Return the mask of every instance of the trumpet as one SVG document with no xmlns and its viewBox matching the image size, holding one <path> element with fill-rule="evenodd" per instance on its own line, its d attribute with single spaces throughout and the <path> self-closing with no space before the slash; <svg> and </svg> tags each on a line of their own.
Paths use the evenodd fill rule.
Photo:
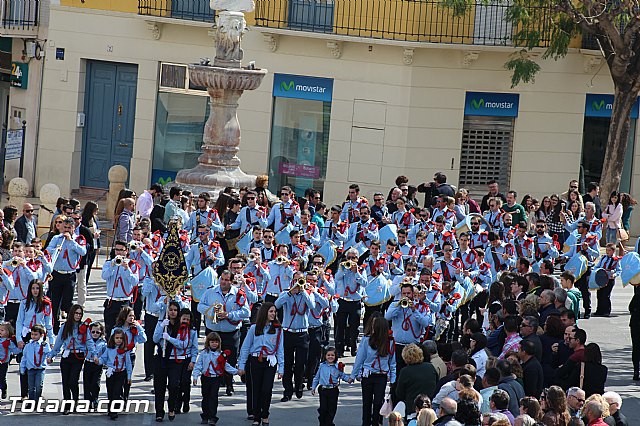
<svg viewBox="0 0 640 426">
<path fill-rule="evenodd" d="M 34 254 L 36 258 L 40 257 L 44 257 L 44 255 L 42 251 L 40 250 L 36 250 L 35 249 Z"/>
<path fill-rule="evenodd" d="M 418 284 L 416 287 L 418 292 L 423 293 L 427 292 L 428 291 L 428 287 L 426 285 L 422 284 Z"/>
<path fill-rule="evenodd" d="M 254 253 L 252 252 L 251 254 L 250 252 L 247 258 L 249 262 L 255 262 L 258 258 L 258 256 Z"/>
<path fill-rule="evenodd" d="M 214 323 L 218 323 L 218 314 L 225 311 L 224 310 L 224 305 L 221 303 L 214 303 L 206 312 L 207 317 Z"/>
<path fill-rule="evenodd" d="M 403 308 L 408 308 L 414 305 L 414 302 L 412 301 L 408 298 L 404 297 L 398 303 L 399 306 Z"/>
<path fill-rule="evenodd" d="M 357 263 L 351 260 L 347 260 L 347 261 L 341 263 L 341 266 L 345 268 L 346 269 L 351 269 L 356 266 L 357 266 Z"/>
<path fill-rule="evenodd" d="M 134 250 L 140 247 L 141 247 L 141 242 L 133 240 L 129 242 L 128 245 L 129 250 Z"/>
<path fill-rule="evenodd" d="M 307 283 L 305 278 L 304 277 L 300 277 L 294 282 L 290 289 L 290 291 L 297 287 L 299 287 L 303 290 L 307 288 L 306 287 Z"/>
<path fill-rule="evenodd" d="M 234 276 L 233 283 L 237 285 L 241 285 L 245 283 L 244 277 L 240 274 L 237 274 Z"/>
<path fill-rule="evenodd" d="M 278 256 L 276 259 L 276 264 L 282 264 L 289 263 L 289 260 L 284 256 Z"/>
<path fill-rule="evenodd" d="M 11 262 L 11 266 L 15 268 L 19 266 L 22 262 L 22 260 L 20 258 L 14 257 Z"/>
</svg>

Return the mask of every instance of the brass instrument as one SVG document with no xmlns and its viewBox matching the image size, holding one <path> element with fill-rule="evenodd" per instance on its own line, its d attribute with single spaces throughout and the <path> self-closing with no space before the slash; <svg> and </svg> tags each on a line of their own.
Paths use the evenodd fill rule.
<svg viewBox="0 0 640 426">
<path fill-rule="evenodd" d="M 400 307 L 404 308 L 408 308 L 413 306 L 414 304 L 414 302 L 408 298 L 404 297 L 398 302 L 398 303 Z"/>
<path fill-rule="evenodd" d="M 219 314 L 225 310 L 224 305 L 221 303 L 214 303 L 206 312 L 206 316 L 214 323 L 218 323 L 218 314 Z"/>
<path fill-rule="evenodd" d="M 245 283 L 244 277 L 240 274 L 236 274 L 234 277 L 233 282 L 236 285 L 241 285 Z"/>
<path fill-rule="evenodd" d="M 36 250 L 35 249 L 34 254 L 36 258 L 40 257 L 44 257 L 44 255 L 42 251 L 40 250 Z"/>
<path fill-rule="evenodd" d="M 300 287 L 301 291 L 302 290 L 306 289 L 307 282 L 305 278 L 304 277 L 300 277 L 294 282 L 290 289 L 291 290 L 292 290 L 297 287 Z"/>
<path fill-rule="evenodd" d="M 313 292 L 314 290 L 314 286 L 312 284 L 308 283 L 306 284 L 305 284 L 304 288 L 306 291 Z"/>
<path fill-rule="evenodd" d="M 428 287 L 426 285 L 422 284 L 419 284 L 415 287 L 417 287 L 417 291 L 421 293 L 424 293 L 428 291 Z"/>
<path fill-rule="evenodd" d="M 257 260 L 257 256 L 256 254 L 252 252 L 251 254 L 250 252 L 247 258 L 249 262 L 253 262 Z"/>
<path fill-rule="evenodd" d="M 282 265 L 281 264 L 289 263 L 289 260 L 284 256 L 278 256 L 276 259 L 276 264 Z"/>
<path fill-rule="evenodd" d="M 141 247 L 141 242 L 133 240 L 129 242 L 128 245 L 129 250 L 134 250 L 140 247 Z"/>
<path fill-rule="evenodd" d="M 120 266 L 124 264 L 128 264 L 129 263 L 129 259 L 121 256 L 116 256 L 114 259 L 114 263 L 116 266 Z"/>
<path fill-rule="evenodd" d="M 345 268 L 346 269 L 351 269 L 356 266 L 357 266 L 357 263 L 351 260 L 347 260 L 347 261 L 341 263 L 341 266 Z"/>
<path fill-rule="evenodd" d="M 22 261 L 18 258 L 14 257 L 11 262 L 11 266 L 15 268 L 19 266 L 21 262 Z"/>
</svg>

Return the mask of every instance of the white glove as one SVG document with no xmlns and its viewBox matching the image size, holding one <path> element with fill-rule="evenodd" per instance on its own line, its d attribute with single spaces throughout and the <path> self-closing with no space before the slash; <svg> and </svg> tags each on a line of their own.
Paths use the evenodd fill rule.
<svg viewBox="0 0 640 426">
<path fill-rule="evenodd" d="M 168 319 L 164 319 L 161 324 L 163 328 L 169 326 L 170 324 L 170 320 Z"/>
<path fill-rule="evenodd" d="M 113 368 L 109 367 L 106 372 L 106 377 L 110 377 L 112 376 L 114 371 Z"/>
<path fill-rule="evenodd" d="M 169 339 L 170 337 L 170 335 L 166 332 L 163 333 L 163 338 L 165 341 Z"/>
<path fill-rule="evenodd" d="M 29 327 L 23 326 L 22 331 L 22 337 L 26 337 L 26 336 L 30 335 L 30 331 Z"/>
</svg>

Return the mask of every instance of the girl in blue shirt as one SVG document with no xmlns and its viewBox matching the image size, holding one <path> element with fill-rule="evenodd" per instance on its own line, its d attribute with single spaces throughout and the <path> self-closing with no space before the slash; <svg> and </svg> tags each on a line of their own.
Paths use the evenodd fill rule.
<svg viewBox="0 0 640 426">
<path fill-rule="evenodd" d="M 379 413 L 383 403 L 387 382 L 395 383 L 396 368 L 393 343 L 390 338 L 388 321 L 383 317 L 373 317 L 371 321 L 370 333 L 364 336 L 359 344 L 355 361 L 350 379 L 350 383 L 357 378 L 361 380 L 363 402 L 362 407 L 362 426 L 368 426 L 382 424 L 382 417 Z"/>
<path fill-rule="evenodd" d="M 112 332 L 117 329 L 122 330 L 125 334 L 125 344 L 126 348 L 129 353 L 132 365 L 132 369 L 135 368 L 136 354 L 136 344 L 143 344 L 147 341 L 147 337 L 145 331 L 136 319 L 136 315 L 134 311 L 131 307 L 122 307 L 115 322 L 115 327 Z M 131 385 L 125 384 L 124 398 L 128 400 Z"/>
<path fill-rule="evenodd" d="M 270 302 L 266 302 L 259 309 L 255 324 L 251 326 L 243 343 L 238 368 L 238 374 L 243 375 L 246 368 L 247 399 L 251 404 L 248 410 L 253 417 L 253 426 L 262 425 L 269 426 L 269 412 L 275 375 L 277 370 L 278 379 L 282 378 L 284 370 L 284 346 L 282 329 L 277 317 L 277 311 L 275 305 Z"/>
<path fill-rule="evenodd" d="M 95 358 L 101 357 L 106 347 L 107 343 L 104 336 L 104 327 L 100 322 L 95 322 L 90 325 L 91 338 L 94 343 L 94 350 L 87 358 L 84 365 L 83 375 L 84 395 L 84 399 L 90 401 L 92 410 L 96 410 L 98 406 L 98 400 L 100 389 L 100 384 L 103 367 L 94 362 Z"/>
<path fill-rule="evenodd" d="M 220 335 L 216 332 L 212 332 L 207 335 L 203 351 L 199 354 L 192 373 L 193 381 L 193 386 L 197 385 L 198 377 L 202 376 L 202 410 L 201 419 L 211 425 L 215 425 L 219 419 L 217 416 L 218 404 L 218 395 L 219 389 L 224 381 L 224 373 L 237 374 L 238 370 L 232 366 L 227 361 L 231 351 L 227 350 L 221 352 L 222 343 Z"/>
<path fill-rule="evenodd" d="M 349 376 L 344 373 L 344 364 L 337 362 L 337 350 L 333 347 L 328 347 L 325 354 L 325 362 L 321 363 L 313 380 L 312 389 L 312 395 L 316 394 L 316 387 L 319 387 L 320 406 L 318 409 L 320 425 L 333 425 L 333 421 L 336 413 L 339 394 L 339 388 L 340 380 L 349 381 Z"/>
<path fill-rule="evenodd" d="M 126 384 L 131 384 L 132 368 L 130 354 L 126 346 L 126 337 L 124 331 L 120 329 L 114 330 L 107 344 L 106 348 L 100 357 L 98 363 L 106 367 L 106 384 L 109 403 L 109 416 L 113 420 L 118 419 L 118 414 L 110 411 L 113 401 L 124 401 L 124 388 Z"/>
<path fill-rule="evenodd" d="M 45 370 L 47 366 L 46 355 L 51 348 L 45 340 L 45 330 L 42 325 L 36 324 L 31 329 L 30 335 L 31 340 L 23 349 L 23 356 L 20 363 L 20 374 L 28 377 L 28 396 L 30 400 L 38 401 L 41 396 L 44 379 Z"/>
<path fill-rule="evenodd" d="M 20 349 L 16 344 L 16 343 L 12 337 L 15 333 L 11 323 L 7 322 L 2 322 L 0 325 L 0 386 L 1 396 L 3 400 L 7 400 L 7 386 L 6 375 L 11 358 L 11 354 L 16 355 L 21 353 L 21 348 L 24 343 L 20 341 Z"/>
</svg>

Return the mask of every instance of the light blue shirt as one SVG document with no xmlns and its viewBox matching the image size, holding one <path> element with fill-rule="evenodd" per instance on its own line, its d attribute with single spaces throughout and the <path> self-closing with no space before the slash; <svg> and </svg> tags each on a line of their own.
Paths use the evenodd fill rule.
<svg viewBox="0 0 640 426">
<path fill-rule="evenodd" d="M 41 312 L 36 312 L 36 303 L 32 298 L 29 308 L 26 307 L 27 301 L 23 300 L 20 304 L 16 324 L 16 334 L 24 337 L 29 335 L 31 329 L 34 325 L 39 324 L 44 326 L 50 343 L 55 345 L 55 335 L 53 331 L 51 315 L 52 313 L 52 307 L 50 301 L 46 300 L 43 304 L 43 308 Z"/>
<path fill-rule="evenodd" d="M 197 226 L 201 224 L 207 225 L 209 217 L 212 220 L 211 231 L 220 233 L 224 233 L 224 227 L 221 221 L 217 210 L 209 208 L 206 208 L 204 211 L 200 210 L 195 210 L 190 216 L 188 221 L 184 224 L 183 228 L 191 232 L 191 238 L 196 238 Z M 210 238 L 214 238 L 213 234 Z"/>
<path fill-rule="evenodd" d="M 212 351 L 208 349 L 204 349 L 198 354 L 192 374 L 192 378 L 195 379 L 202 375 L 206 377 L 219 377 L 224 375 L 217 371 L 219 364 L 218 359 L 221 355 L 221 351 Z M 224 363 L 224 371 L 233 375 L 237 374 L 238 370 L 227 362 Z"/>
<path fill-rule="evenodd" d="M 341 266 L 340 266 L 335 276 L 336 293 L 339 297 L 349 301 L 359 301 L 363 298 L 364 289 L 367 284 L 366 270 L 355 272 L 348 270 Z"/>
<path fill-rule="evenodd" d="M 255 332 L 256 324 L 250 326 L 250 328 L 242 345 L 238 365 L 238 370 L 245 370 L 249 355 L 262 356 L 268 359 L 272 366 L 277 364 L 277 371 L 280 375 L 284 373 L 284 352 L 283 333 L 281 328 L 277 328 L 274 334 L 268 334 L 270 325 L 264 327 L 263 334 L 256 336 Z"/>
<path fill-rule="evenodd" d="M 59 234 L 51 238 L 49 245 L 50 249 L 49 252 L 53 254 L 59 250 L 59 254 L 56 259 L 53 269 L 56 271 L 69 272 L 75 272 L 82 256 L 85 256 L 87 252 L 86 247 L 86 243 L 83 237 L 79 236 L 74 239 L 67 240 L 63 234 Z"/>
<path fill-rule="evenodd" d="M 313 293 L 314 299 L 314 307 L 310 311 L 310 315 L 308 315 L 309 328 L 314 328 L 319 327 L 323 325 L 323 314 L 325 309 L 329 308 L 329 302 L 327 298 L 318 292 Z"/>
<path fill-rule="evenodd" d="M 85 355 L 94 353 L 95 349 L 94 343 L 90 333 L 90 327 L 88 327 L 85 333 L 81 335 L 79 329 L 80 324 L 76 324 L 70 336 L 65 339 L 62 338 L 66 325 L 66 324 L 60 328 L 53 348 L 47 356 L 50 358 L 55 358 L 62 350 L 62 357 L 65 358 L 80 353 L 84 353 Z"/>
<path fill-rule="evenodd" d="M 240 211 L 234 223 L 230 225 L 230 229 L 236 230 L 240 228 L 241 234 L 245 232 L 251 228 L 254 224 L 258 225 L 263 228 L 267 228 L 268 224 L 267 218 L 263 213 L 263 217 L 259 218 L 257 216 L 258 210 L 257 206 L 252 208 L 248 206 L 244 206 Z M 249 221 L 247 220 L 247 216 L 249 216 Z"/>
<path fill-rule="evenodd" d="M 14 285 L 9 294 L 9 301 L 22 301 L 27 297 L 29 284 L 32 280 L 37 278 L 37 275 L 32 270 L 25 266 L 13 267 L 11 264 L 12 260 L 7 260 L 3 265 L 6 270 L 10 271 Z M 7 282 L 3 280 L 6 286 Z"/>
<path fill-rule="evenodd" d="M 118 353 L 118 348 L 109 348 L 107 347 L 99 358 L 100 365 L 104 365 L 109 369 L 113 369 L 113 372 L 120 372 L 126 370 L 128 379 L 130 380 L 132 376 L 132 365 L 129 350 L 121 354 Z"/>
<path fill-rule="evenodd" d="M 32 340 L 24 346 L 22 351 L 23 355 L 20 364 L 20 371 L 23 375 L 27 370 L 40 369 L 44 369 L 48 366 L 47 359 L 47 355 L 50 350 L 50 346 L 42 338 L 37 341 Z"/>
<path fill-rule="evenodd" d="M 0 364 L 4 363 L 8 363 L 10 360 L 10 356 L 19 354 L 22 351 L 16 345 L 13 340 L 10 340 L 9 346 L 5 351 L 5 347 L 1 344 L 5 341 L 9 339 L 5 338 L 0 338 Z M 9 352 L 7 355 L 7 351 Z"/>
<path fill-rule="evenodd" d="M 297 331 L 307 330 L 309 326 L 309 311 L 315 307 L 314 294 L 310 295 L 305 291 L 301 291 L 294 295 L 291 294 L 287 291 L 283 291 L 275 302 L 275 307 L 278 309 L 283 308 L 283 327 L 285 331 L 293 330 Z"/>
<path fill-rule="evenodd" d="M 273 224 L 274 230 L 276 233 L 286 226 L 288 222 L 296 225 L 300 224 L 300 209 L 299 205 L 291 200 L 285 203 L 281 201 L 273 205 L 267 219 L 268 226 Z"/>
<path fill-rule="evenodd" d="M 410 308 L 402 308 L 398 302 L 393 302 L 388 308 L 385 314 L 385 319 L 392 322 L 392 329 L 394 338 L 396 342 L 403 345 L 407 345 L 411 343 L 419 343 L 420 337 L 424 334 L 425 328 L 431 324 L 432 320 L 430 312 L 424 313 L 419 311 L 418 309 L 414 310 Z"/>
<path fill-rule="evenodd" d="M 133 289 L 138 283 L 138 276 L 132 272 L 131 268 L 126 268 L 122 265 L 119 266 L 115 264 L 114 260 L 109 260 L 104 262 L 101 276 L 106 282 L 106 294 L 108 299 L 130 299 L 133 293 Z"/>
<path fill-rule="evenodd" d="M 116 330 L 120 330 L 124 331 L 126 337 L 125 342 L 125 346 L 129 346 L 130 342 L 134 342 L 133 348 L 131 350 L 132 353 L 135 353 L 135 344 L 142 344 L 146 342 L 147 338 L 146 334 L 144 330 L 140 324 L 135 323 L 130 327 L 117 326 L 112 329 L 111 334 L 112 336 Z M 132 329 L 136 328 L 136 334 L 134 337 Z"/>
<path fill-rule="evenodd" d="M 290 265 L 276 263 L 276 259 L 268 263 L 270 274 L 269 279 L 267 283 L 266 294 L 279 295 L 283 290 L 288 288 L 295 272 L 294 268 Z"/>
<path fill-rule="evenodd" d="M 347 381 L 350 377 L 342 371 L 339 370 L 337 364 L 330 364 L 325 361 L 320 364 L 317 372 L 313 380 L 312 385 L 312 389 L 314 389 L 319 385 L 325 387 L 335 387 L 339 386 L 341 380 Z"/>
<path fill-rule="evenodd" d="M 391 384 L 396 382 L 396 356 L 390 350 L 388 356 L 380 356 L 377 350 L 372 348 L 369 344 L 369 336 L 364 336 L 358 346 L 357 354 L 351 375 L 352 379 L 363 377 L 367 377 L 371 374 L 386 374 Z M 393 341 L 388 342 L 393 346 Z"/>
<path fill-rule="evenodd" d="M 242 320 L 250 318 L 250 310 L 247 301 L 243 298 L 238 296 L 238 288 L 231 286 L 227 294 L 223 294 L 219 285 L 206 290 L 198 305 L 198 311 L 205 317 L 205 324 L 208 329 L 218 332 L 232 332 L 241 328 Z M 212 322 L 215 303 L 224 305 L 224 311 L 228 313 L 228 318 L 224 319 L 218 319 L 217 323 Z"/>
<path fill-rule="evenodd" d="M 10 271 L 8 274 L 4 272 L 1 276 L 0 283 L 0 306 L 5 306 L 7 298 L 8 293 L 9 293 L 15 288 L 13 278 Z"/>
</svg>

